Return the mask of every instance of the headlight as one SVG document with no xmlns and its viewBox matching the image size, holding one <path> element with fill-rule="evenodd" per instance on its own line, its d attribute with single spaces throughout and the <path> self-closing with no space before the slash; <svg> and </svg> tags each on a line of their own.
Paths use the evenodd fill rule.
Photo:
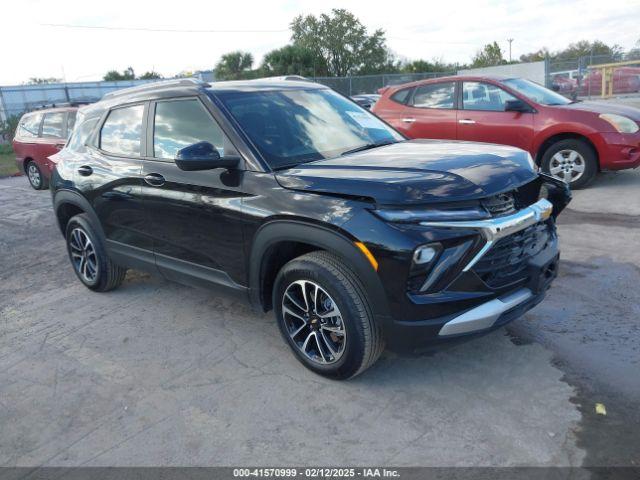
<svg viewBox="0 0 640 480">
<path fill-rule="evenodd" d="M 412 223 L 442 221 L 471 220 L 478 220 L 490 218 L 489 213 L 480 206 L 472 206 L 472 207 L 452 209 L 443 208 L 415 209 L 381 209 L 373 210 L 373 213 L 385 220 L 390 222 L 403 223 Z"/>
<path fill-rule="evenodd" d="M 606 121 L 612 125 L 618 132 L 623 133 L 630 133 L 630 134 L 638 132 L 640 130 L 640 126 L 636 122 L 629 118 L 620 115 L 614 114 L 602 114 L 598 117 Z"/>
</svg>

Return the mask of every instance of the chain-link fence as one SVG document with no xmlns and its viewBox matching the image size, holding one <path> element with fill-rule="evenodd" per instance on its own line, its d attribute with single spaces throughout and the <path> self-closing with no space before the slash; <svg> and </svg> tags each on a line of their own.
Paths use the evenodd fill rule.
<svg viewBox="0 0 640 480">
<path fill-rule="evenodd" d="M 547 77 L 547 86 L 570 98 L 587 97 L 586 98 L 617 95 L 640 95 L 640 50 L 636 49 L 629 52 L 610 55 L 588 55 L 572 59 L 548 60 Z"/>
<path fill-rule="evenodd" d="M 430 72 L 428 73 L 388 74 L 342 77 L 315 77 L 314 81 L 328 86 L 344 95 L 350 96 L 361 94 L 376 94 L 380 88 L 391 85 L 396 85 L 425 79 L 434 78 L 451 75 L 455 75 L 456 72 Z"/>
<path fill-rule="evenodd" d="M 0 87 L 0 120 L 4 120 L 12 116 L 19 116 L 27 111 L 47 107 L 80 104 L 96 102 L 105 94 L 112 91 L 141 84 L 150 80 L 127 80 L 129 81 L 64 83 L 50 84 L 22 85 Z"/>
</svg>

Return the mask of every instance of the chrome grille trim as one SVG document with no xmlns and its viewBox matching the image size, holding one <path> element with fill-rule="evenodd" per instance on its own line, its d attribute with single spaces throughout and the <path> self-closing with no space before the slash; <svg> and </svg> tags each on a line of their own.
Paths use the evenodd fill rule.
<svg viewBox="0 0 640 480">
<path fill-rule="evenodd" d="M 496 241 L 549 218 L 553 209 L 553 205 L 547 200 L 543 198 L 531 205 L 513 214 L 501 217 L 483 220 L 471 221 L 429 222 L 420 222 L 420 225 L 431 227 L 442 228 L 472 229 L 477 231 L 485 238 L 485 243 L 481 249 L 469 262 L 463 269 L 465 272 L 472 268 L 486 253 L 493 245 Z"/>
</svg>

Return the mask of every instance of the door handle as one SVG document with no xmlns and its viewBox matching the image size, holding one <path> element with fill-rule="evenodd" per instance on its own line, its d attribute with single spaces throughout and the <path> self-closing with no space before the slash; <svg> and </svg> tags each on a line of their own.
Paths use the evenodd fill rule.
<svg viewBox="0 0 640 480">
<path fill-rule="evenodd" d="M 402 118 L 401 121 L 405 123 L 414 123 L 416 121 L 415 118 Z"/>
<path fill-rule="evenodd" d="M 80 166 L 77 171 L 82 176 L 90 176 L 93 172 L 92 168 L 90 166 L 84 165 L 82 166 Z"/>
<path fill-rule="evenodd" d="M 469 119 L 462 119 L 458 120 L 458 123 L 463 124 L 473 124 L 477 123 L 473 120 Z"/>
<path fill-rule="evenodd" d="M 163 185 L 165 183 L 165 179 L 162 175 L 155 173 L 149 173 L 151 174 L 147 174 L 144 178 L 144 181 L 148 184 L 155 187 L 159 187 Z"/>
</svg>

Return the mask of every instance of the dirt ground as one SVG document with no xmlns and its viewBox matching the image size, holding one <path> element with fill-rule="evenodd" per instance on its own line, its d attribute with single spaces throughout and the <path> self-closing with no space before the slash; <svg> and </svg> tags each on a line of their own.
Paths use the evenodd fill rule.
<svg viewBox="0 0 640 480">
<path fill-rule="evenodd" d="M 272 314 L 256 315 L 247 306 L 215 292 L 193 289 L 131 271 L 121 289 L 103 295 L 88 291 L 75 279 L 53 216 L 49 192 L 33 192 L 24 177 L 0 179 L 0 466 L 75 465 L 296 465 L 302 463 L 316 465 L 638 465 L 640 378 L 637 374 L 640 358 L 640 250 L 640 171 L 601 175 L 591 189 L 575 193 L 575 200 L 559 222 L 563 268 L 546 301 L 519 320 L 483 338 L 421 356 L 398 356 L 387 352 L 372 369 L 351 382 L 331 382 L 302 369 L 280 338 Z M 605 404 L 607 416 L 595 414 L 595 403 Z"/>
</svg>

